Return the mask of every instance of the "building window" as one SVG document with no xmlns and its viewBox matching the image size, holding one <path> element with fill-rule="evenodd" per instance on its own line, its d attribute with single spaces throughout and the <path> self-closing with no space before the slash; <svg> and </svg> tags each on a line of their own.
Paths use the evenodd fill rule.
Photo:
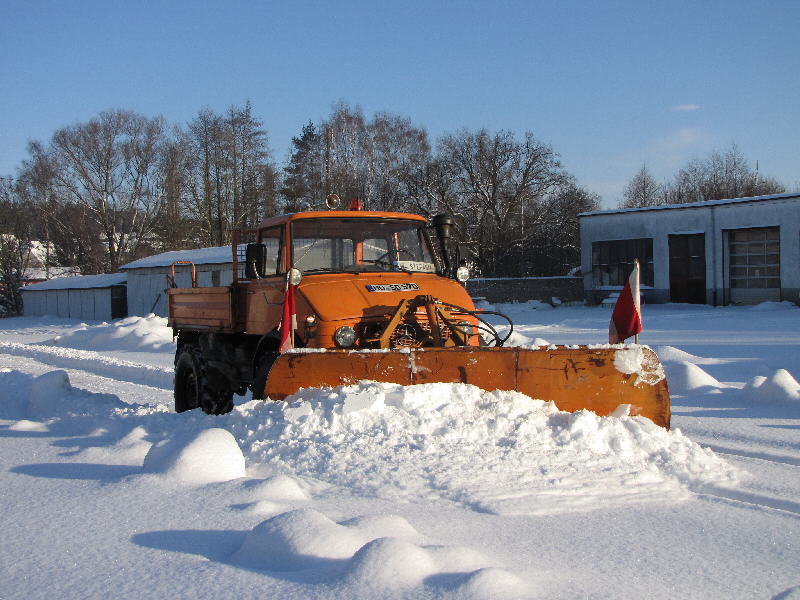
<svg viewBox="0 0 800 600">
<path fill-rule="evenodd" d="M 774 227 L 753 229 L 733 230 L 729 231 L 730 288 L 780 288 L 780 256 L 779 227 Z"/>
<path fill-rule="evenodd" d="M 642 285 L 653 286 L 653 238 L 635 239 L 592 242 L 592 271 L 594 286 L 623 286 L 633 269 L 634 258 L 640 261 L 640 279 Z"/>
</svg>

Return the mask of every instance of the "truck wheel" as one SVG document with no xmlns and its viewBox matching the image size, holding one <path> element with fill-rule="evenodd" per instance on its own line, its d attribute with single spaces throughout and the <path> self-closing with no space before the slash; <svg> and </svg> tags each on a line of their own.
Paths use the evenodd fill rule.
<svg viewBox="0 0 800 600">
<path fill-rule="evenodd" d="M 206 414 L 219 415 L 230 412 L 233 407 L 232 392 L 229 388 L 228 381 L 214 370 L 208 368 L 207 362 L 197 347 L 189 344 L 183 346 L 176 357 L 175 378 L 175 412 L 182 412 L 200 407 Z"/>
<path fill-rule="evenodd" d="M 278 355 L 278 353 L 269 351 L 261 358 L 257 367 L 251 388 L 252 392 L 252 397 L 255 399 L 264 399 L 264 393 L 269 372 L 274 362 Z"/>
<path fill-rule="evenodd" d="M 199 407 L 199 382 L 201 377 L 201 373 L 194 347 L 185 344 L 179 352 L 175 360 L 175 377 L 174 392 L 175 410 L 179 413 Z"/>
<path fill-rule="evenodd" d="M 229 389 L 227 380 L 219 376 L 214 377 L 215 372 L 204 371 L 204 376 L 201 382 L 199 403 L 201 408 L 206 414 L 213 415 L 221 415 L 231 412 L 233 408 L 233 392 Z M 208 377 L 211 373 L 212 377 Z M 213 381 L 218 379 L 221 381 Z"/>
</svg>

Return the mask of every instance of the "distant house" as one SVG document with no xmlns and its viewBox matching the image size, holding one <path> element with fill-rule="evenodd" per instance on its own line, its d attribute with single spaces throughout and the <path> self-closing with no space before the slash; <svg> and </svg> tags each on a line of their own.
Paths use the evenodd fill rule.
<svg viewBox="0 0 800 600">
<path fill-rule="evenodd" d="M 231 245 L 226 246 L 187 250 L 171 251 L 137 260 L 119 267 L 127 275 L 128 289 L 128 309 L 130 314 L 144 316 L 151 313 L 161 316 L 167 316 L 167 307 L 165 291 L 169 284 L 169 279 L 172 275 L 174 264 L 175 284 L 179 287 L 191 287 L 191 265 L 174 263 L 181 261 L 189 261 L 194 265 L 198 287 L 227 286 L 232 282 L 231 269 L 233 263 Z"/>
<path fill-rule="evenodd" d="M 25 286 L 21 290 L 23 298 L 24 316 L 51 315 L 76 319 L 105 321 L 128 316 L 126 293 L 126 276 L 122 273 L 115 274 L 61 277 Z"/>
<path fill-rule="evenodd" d="M 642 292 L 646 302 L 671 302 L 722 305 L 787 300 L 797 303 L 800 299 L 800 193 L 763 196 L 650 207 L 591 212 L 579 215 L 580 221 L 584 291 L 587 302 L 597 303 L 621 289 L 632 268 L 634 258 L 640 260 Z"/>
</svg>

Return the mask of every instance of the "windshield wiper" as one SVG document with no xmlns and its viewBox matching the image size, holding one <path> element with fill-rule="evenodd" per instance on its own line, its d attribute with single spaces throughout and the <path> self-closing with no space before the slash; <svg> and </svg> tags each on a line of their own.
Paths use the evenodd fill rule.
<svg viewBox="0 0 800 600">
<path fill-rule="evenodd" d="M 392 262 L 382 258 L 376 259 L 362 259 L 362 263 L 378 264 L 387 266 L 395 268 L 403 272 L 412 273 L 413 271 L 402 266 L 394 262 Z"/>
</svg>

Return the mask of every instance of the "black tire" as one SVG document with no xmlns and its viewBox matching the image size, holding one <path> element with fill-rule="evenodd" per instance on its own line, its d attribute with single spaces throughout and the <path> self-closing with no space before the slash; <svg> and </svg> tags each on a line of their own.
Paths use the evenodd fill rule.
<svg viewBox="0 0 800 600">
<path fill-rule="evenodd" d="M 199 407 L 199 382 L 202 376 L 195 348 L 190 345 L 183 345 L 175 357 L 175 371 L 174 394 L 175 410 L 179 413 Z"/>
<path fill-rule="evenodd" d="M 181 412 L 200 407 L 206 414 L 217 415 L 226 414 L 233 409 L 233 394 L 228 380 L 215 370 L 210 369 L 200 350 L 196 346 L 187 344 L 180 349 L 176 357 L 175 366 L 175 412 Z"/>
<path fill-rule="evenodd" d="M 264 399 L 264 392 L 269 372 L 278 354 L 277 352 L 268 351 L 260 360 L 255 372 L 255 375 L 251 386 L 252 396 L 255 399 Z"/>
</svg>

